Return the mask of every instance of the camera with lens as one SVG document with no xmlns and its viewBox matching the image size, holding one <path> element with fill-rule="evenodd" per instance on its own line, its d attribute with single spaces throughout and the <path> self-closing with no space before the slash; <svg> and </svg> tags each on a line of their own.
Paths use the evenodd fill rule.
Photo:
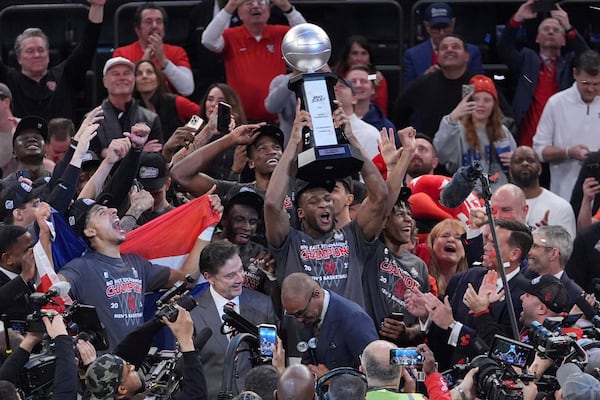
<svg viewBox="0 0 600 400">
<path fill-rule="evenodd" d="M 178 315 L 178 309 L 174 306 L 178 305 L 188 311 L 190 311 L 198 304 L 189 294 L 188 285 L 193 283 L 195 280 L 188 274 L 183 281 L 178 281 L 155 302 L 157 309 L 155 313 L 155 319 L 161 323 L 164 316 L 171 322 L 175 322 Z M 175 296 L 181 296 L 174 302 L 170 301 L 175 298 Z"/>
<path fill-rule="evenodd" d="M 41 399 L 48 398 L 53 384 L 56 361 L 54 344 L 47 340 L 42 343 L 42 353 L 32 355 L 29 360 L 24 366 L 20 374 L 20 385 L 26 399 Z M 104 327 L 98 317 L 95 307 L 74 302 L 61 314 L 63 318 L 68 334 L 73 337 L 75 353 L 78 354 L 76 344 L 79 339 L 87 340 L 98 350 L 108 350 L 108 338 Z M 45 332 L 45 326 L 42 319 L 45 315 L 41 308 L 48 305 L 58 305 L 52 298 L 58 295 L 57 291 L 51 290 L 46 293 L 33 293 L 30 297 L 30 301 L 35 309 L 33 313 L 27 316 L 25 327 L 26 331 L 41 333 Z M 53 318 L 52 314 L 48 316 L 49 320 Z"/>
<path fill-rule="evenodd" d="M 510 366 L 484 355 L 481 355 L 474 358 L 469 364 L 471 368 L 480 368 L 475 376 L 476 390 L 479 398 L 493 400 L 523 399 L 522 384 L 517 381 L 519 377 Z"/>
<path fill-rule="evenodd" d="M 543 325 L 536 321 L 531 322 L 530 339 L 539 353 L 545 357 L 556 361 L 561 360 L 567 357 L 573 352 L 576 347 L 576 340 L 570 336 L 566 335 L 556 335 L 545 326 L 546 322 Z"/>
<path fill-rule="evenodd" d="M 173 393 L 177 391 L 183 378 L 180 370 L 176 367 L 182 355 L 181 351 L 175 350 L 164 350 L 158 351 L 157 347 L 152 347 L 149 352 L 144 361 L 142 368 L 145 372 L 144 384 L 149 398 L 164 399 L 170 399 Z"/>
</svg>

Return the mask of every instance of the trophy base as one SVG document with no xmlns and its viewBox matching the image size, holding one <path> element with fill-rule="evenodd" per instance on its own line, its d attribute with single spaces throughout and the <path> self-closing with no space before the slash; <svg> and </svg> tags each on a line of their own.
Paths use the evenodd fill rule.
<svg viewBox="0 0 600 400">
<path fill-rule="evenodd" d="M 348 144 L 337 144 L 335 145 L 321 146 L 313 147 L 304 151 L 298 155 L 298 163 L 297 178 L 311 182 L 332 179 L 341 179 L 359 172 L 363 164 L 363 159 L 358 149 Z"/>
</svg>

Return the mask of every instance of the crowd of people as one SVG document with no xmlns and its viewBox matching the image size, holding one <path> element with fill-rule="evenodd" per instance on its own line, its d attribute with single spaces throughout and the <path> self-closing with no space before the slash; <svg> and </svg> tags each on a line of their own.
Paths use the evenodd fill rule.
<svg viewBox="0 0 600 400">
<path fill-rule="evenodd" d="M 28 27 L 14 39 L 18 69 L 0 63 L 0 308 L 3 326 L 0 390 L 2 398 L 98 399 L 161 398 L 199 399 L 231 398 L 246 399 L 329 399 L 503 399 L 515 392 L 521 398 L 600 398 L 600 302 L 600 241 L 600 54 L 590 48 L 558 2 L 545 12 L 532 0 L 520 4 L 497 41 L 497 51 L 516 84 L 509 98 L 483 70 L 480 49 L 453 32 L 456 21 L 451 5 L 433 2 L 426 7 L 423 24 L 429 38 L 404 53 L 404 87 L 392 109 L 388 109 L 388 85 L 364 36 L 349 36 L 336 61 L 317 69 L 333 76 L 332 124 L 362 159 L 360 171 L 346 177 L 324 174 L 305 180 L 297 178 L 298 160 L 313 129 L 313 117 L 287 84 L 303 72 L 285 66 L 280 43 L 291 27 L 308 22 L 290 0 L 233 0 L 208 2 L 209 22 L 198 45 L 222 59 L 227 81 L 211 82 L 199 104 L 189 98 L 196 88 L 189 58 L 183 47 L 163 42 L 168 15 L 160 5 L 147 1 L 134 15 L 136 42 L 117 48 L 101 70 L 107 96 L 80 121 L 74 120 L 75 95 L 81 90 L 102 29 L 106 0 L 89 0 L 88 19 L 77 46 L 62 63 L 49 68 L 49 40 L 40 28 Z M 20 374 L 42 356 L 51 357 L 54 368 L 46 384 L 32 387 L 31 374 Z M 255 337 L 261 324 L 276 327 L 277 337 L 265 357 Z M 538 22 L 536 48 L 520 47 L 516 39 L 525 23 Z M 148 297 L 165 289 L 176 294 L 167 305 Z M 163 382 L 151 363 L 158 358 L 170 377 Z M 272 9 L 288 24 L 269 24 Z M 462 198 L 458 187 L 468 181 L 468 192 Z M 459 199 L 457 207 L 448 207 L 447 198 Z"/>
</svg>

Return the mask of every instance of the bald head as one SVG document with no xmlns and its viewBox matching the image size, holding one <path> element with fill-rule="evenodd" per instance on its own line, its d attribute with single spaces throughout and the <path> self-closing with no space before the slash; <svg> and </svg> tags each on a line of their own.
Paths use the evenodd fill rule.
<svg viewBox="0 0 600 400">
<path fill-rule="evenodd" d="M 398 347 L 390 342 L 383 340 L 376 340 L 367 345 L 363 351 L 361 359 L 361 370 L 365 373 L 369 387 L 385 387 L 389 386 L 398 388 L 401 374 L 401 366 L 390 364 L 390 350 Z"/>
<path fill-rule="evenodd" d="M 316 281 L 310 276 L 304 273 L 292 273 L 285 278 L 281 287 L 282 299 L 283 301 L 288 300 L 302 299 L 308 297 L 315 289 L 319 289 L 320 287 Z"/>
<path fill-rule="evenodd" d="M 295 317 L 297 321 L 307 325 L 316 325 L 321 319 L 321 315 L 323 308 L 324 294 L 318 283 L 310 276 L 304 273 L 293 273 L 286 277 L 282 283 L 281 292 L 282 305 L 286 314 Z"/>
<path fill-rule="evenodd" d="M 535 189 L 539 188 L 539 177 L 542 172 L 542 167 L 538 156 L 532 148 L 528 146 L 519 146 L 514 150 L 510 160 L 509 171 L 513 183 L 522 188 L 528 188 Z"/>
<path fill-rule="evenodd" d="M 493 194 L 491 199 L 491 203 L 494 210 L 494 217 L 500 219 L 514 220 L 519 222 L 526 223 L 528 208 L 525 195 L 522 189 L 513 184 L 506 184 L 499 187 Z"/>
<path fill-rule="evenodd" d="M 315 381 L 312 373 L 307 366 L 299 364 L 288 366 L 281 376 L 277 384 L 277 389 L 275 390 L 274 397 L 277 400 L 313 400 L 316 396 L 314 387 Z"/>
</svg>

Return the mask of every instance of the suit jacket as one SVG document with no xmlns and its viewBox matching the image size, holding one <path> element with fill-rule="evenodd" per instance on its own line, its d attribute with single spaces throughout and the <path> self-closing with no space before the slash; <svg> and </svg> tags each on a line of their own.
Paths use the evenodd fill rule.
<svg viewBox="0 0 600 400">
<path fill-rule="evenodd" d="M 447 291 L 453 311 L 454 319 L 472 328 L 476 327 L 474 315 L 469 314 L 469 309 L 463 302 L 463 296 L 467 289 L 467 284 L 471 283 L 474 289 L 478 290 L 481 285 L 484 276 L 489 270 L 482 267 L 474 267 L 462 273 L 455 275 L 448 284 Z M 509 314 L 506 300 L 502 300 L 493 304 L 490 310 L 495 320 L 504 326 L 505 335 L 511 336 L 511 329 L 509 319 Z M 523 292 L 516 283 L 516 278 L 523 273 L 519 272 L 520 273 L 508 281 L 513 305 L 517 319 L 522 310 L 522 304 L 520 298 Z"/>
<path fill-rule="evenodd" d="M 473 267 L 466 271 L 455 275 L 450 281 L 446 290 L 452 310 L 454 319 L 463 325 L 456 348 L 447 344 L 450 330 L 444 331 L 436 326 L 432 328 L 429 336 L 432 349 L 441 368 L 445 369 L 465 357 L 473 357 L 481 353 L 481 347 L 490 346 L 495 333 L 512 337 L 512 333 L 506 299 L 492 305 L 489 313 L 477 318 L 469 313 L 469 309 L 462 301 L 469 283 L 471 283 L 474 289 L 478 290 L 488 269 L 481 267 Z M 520 297 L 524 293 L 516 284 L 515 279 L 520 273 L 509 281 L 510 292 L 517 321 L 522 309 Z M 475 341 L 476 336 L 480 338 L 483 343 Z"/>
<path fill-rule="evenodd" d="M 330 369 L 341 367 L 350 367 L 357 368 L 360 364 L 359 356 L 367 345 L 371 342 L 379 339 L 373 320 L 359 305 L 347 299 L 329 291 L 330 299 L 328 307 L 317 337 L 316 357 L 319 363 L 324 364 Z M 306 364 L 313 363 L 308 354 L 304 353 L 302 362 Z"/>
<path fill-rule="evenodd" d="M 430 38 L 407 50 L 404 56 L 404 89 L 406 89 L 413 81 L 424 73 L 426 69 L 430 67 L 433 63 L 432 56 L 433 47 Z M 483 69 L 480 50 L 477 46 L 471 44 L 467 44 L 467 49 L 469 53 L 470 57 L 468 65 L 468 70 L 475 74 L 484 73 Z"/>
<path fill-rule="evenodd" d="M 11 280 L 5 273 L 0 272 L 0 313 L 6 313 L 10 321 L 11 320 L 26 320 L 27 315 L 31 313 L 31 310 L 29 304 L 29 296 L 33 291 L 32 287 L 23 281 L 19 276 Z"/>
<path fill-rule="evenodd" d="M 196 298 L 198 305 L 190 312 L 194 323 L 195 331 L 198 332 L 206 327 L 212 329 L 212 335 L 199 352 L 203 363 L 207 384 L 208 399 L 216 399 L 221 387 L 225 359 L 224 358 L 229 342 L 227 336 L 221 334 L 221 326 L 223 322 L 220 318 L 210 291 L 206 290 Z M 277 325 L 278 321 L 271 300 L 268 296 L 244 287 L 239 302 L 241 316 L 255 324 L 265 323 Z M 234 395 L 240 392 L 243 387 L 245 376 L 252 366 L 245 352 L 241 352 L 237 364 L 237 372 L 234 384 Z"/>
<path fill-rule="evenodd" d="M 512 27 L 509 22 L 498 40 L 497 45 L 497 53 L 503 63 L 507 64 L 511 74 L 516 77 L 516 86 L 512 104 L 513 115 L 519 128 L 527 111 L 529 110 L 538 81 L 541 62 L 540 53 L 527 47 L 517 49 L 517 34 L 519 28 Z M 579 55 L 589 48 L 584 38 L 578 32 L 574 39 L 567 39 L 566 45 L 556 63 L 556 77 L 559 92 L 572 86 L 573 80 L 572 68 L 574 62 Z"/>
</svg>

